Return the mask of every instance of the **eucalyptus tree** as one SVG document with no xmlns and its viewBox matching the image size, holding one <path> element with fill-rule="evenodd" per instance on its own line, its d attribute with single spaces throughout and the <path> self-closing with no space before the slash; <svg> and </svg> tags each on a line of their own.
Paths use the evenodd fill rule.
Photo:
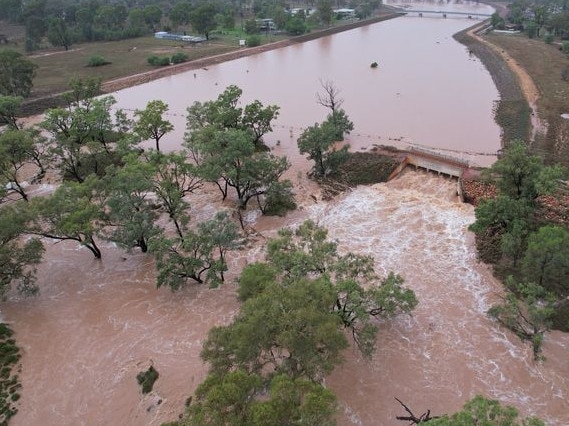
<svg viewBox="0 0 569 426">
<path fill-rule="evenodd" d="M 541 227 L 529 236 L 527 245 L 527 249 L 522 260 L 522 268 L 527 279 L 554 292 L 561 297 L 566 297 L 569 293 L 569 232 L 565 227 L 552 225 L 547 225 Z"/>
<path fill-rule="evenodd" d="M 316 94 L 317 103 L 330 111 L 327 117 L 327 121 L 331 122 L 335 129 L 335 140 L 340 141 L 344 139 L 345 134 L 349 134 L 353 129 L 353 124 L 346 113 L 341 107 L 344 101 L 344 99 L 340 96 L 341 90 L 332 81 L 326 80 L 320 80 L 322 91 Z"/>
<path fill-rule="evenodd" d="M 19 130 L 20 126 L 18 122 L 18 116 L 20 113 L 21 106 L 23 101 L 23 97 L 19 96 L 8 96 L 0 95 L 0 125 L 3 124 L 7 125 L 9 129 Z"/>
<path fill-rule="evenodd" d="M 122 144 L 126 146 L 127 151 L 135 142 L 128 133 L 129 122 L 122 110 L 113 113 L 112 109 L 116 101 L 111 95 L 102 98 L 81 100 L 77 105 L 71 105 L 67 108 L 57 108 L 48 110 L 40 127 L 48 132 L 51 137 L 48 142 L 49 152 L 56 167 L 60 168 L 64 178 L 71 179 L 81 183 L 90 174 L 104 175 L 106 167 L 112 164 L 120 163 L 118 147 Z"/>
<path fill-rule="evenodd" d="M 520 141 L 513 141 L 508 146 L 500 159 L 485 171 L 485 178 L 498 187 L 499 193 L 496 198 L 484 200 L 475 208 L 476 222 L 469 228 L 477 234 L 477 244 L 483 260 L 499 261 L 503 255 L 509 256 L 515 264 L 524 254 L 527 244 L 528 237 L 538 226 L 535 215 L 539 196 L 550 194 L 558 187 L 558 181 L 563 172 L 559 166 L 544 166 L 539 157 L 531 155 L 526 144 Z M 488 238 L 494 238 L 494 242 L 488 242 Z M 490 251 L 495 251 L 495 255 L 489 255 Z"/>
<path fill-rule="evenodd" d="M 240 276 L 238 294 L 243 305 L 231 324 L 210 329 L 200 357 L 211 365 L 208 376 L 195 395 L 196 404 L 191 404 L 180 425 L 211 424 L 286 424 L 289 420 L 301 425 L 334 424 L 336 404 L 334 395 L 322 386 L 322 381 L 343 359 L 343 351 L 350 345 L 344 329 L 350 330 L 357 345 L 367 357 L 374 350 L 376 325 L 371 324 L 370 318 L 387 318 L 412 310 L 417 302 L 413 292 L 402 287 L 402 279 L 393 274 L 382 282 L 373 273 L 373 262 L 370 258 L 350 253 L 343 256 L 338 254 L 337 242 L 328 240 L 326 229 L 308 220 L 296 230 L 282 229 L 277 238 L 268 241 L 266 261 L 247 265 Z"/>
<path fill-rule="evenodd" d="M 325 177 L 335 173 L 339 165 L 345 161 L 348 157 L 348 146 L 344 145 L 340 149 L 336 149 L 337 135 L 337 129 L 330 116 L 329 118 L 321 124 L 317 123 L 305 129 L 297 141 L 298 146 L 301 154 L 308 154 L 307 159 L 315 161 L 311 172 L 318 177 Z"/>
<path fill-rule="evenodd" d="M 112 167 L 108 168 L 105 176 L 98 185 L 104 208 L 104 220 L 105 226 L 101 233 L 105 239 L 112 241 L 128 250 L 138 247 L 144 253 L 148 251 L 150 240 L 161 235 L 162 230 L 156 223 L 159 216 L 156 199 L 153 193 L 154 185 L 154 169 L 151 164 L 136 160 L 135 156 L 131 156 L 122 167 Z"/>
<path fill-rule="evenodd" d="M 404 287 L 402 278 L 392 273 L 383 281 L 375 275 L 372 258 L 351 253 L 342 256 L 338 254 L 336 242 L 327 239 L 327 230 L 307 220 L 296 231 L 281 229 L 278 237 L 267 242 L 267 261 L 248 265 L 239 278 L 239 297 L 244 303 L 233 324 L 213 329 L 204 345 L 203 358 L 210 363 L 213 372 L 222 373 L 235 368 L 241 368 L 254 373 L 285 372 L 292 377 L 307 377 L 318 382 L 342 360 L 341 352 L 348 344 L 342 329 L 349 329 L 363 355 L 370 356 L 374 352 L 376 327 L 371 318 L 386 319 L 411 311 L 418 303 L 413 291 Z"/>
<path fill-rule="evenodd" d="M 38 289 L 36 285 L 36 266 L 41 262 L 44 251 L 43 243 L 37 238 L 31 238 L 23 239 L 26 230 L 25 215 L 21 213 L 26 211 L 27 207 L 19 203 L 0 205 L 0 298 L 4 296 L 14 284 L 19 292 L 28 295 L 37 293 Z"/>
<path fill-rule="evenodd" d="M 261 145 L 263 136 L 272 130 L 272 123 L 278 116 L 280 108 L 275 105 L 265 106 L 257 99 L 243 108 L 238 105 L 241 103 L 242 89 L 234 85 L 230 85 L 214 101 L 196 102 L 187 109 L 187 126 L 186 143 L 192 147 L 192 136 L 193 132 L 207 128 L 213 128 L 219 130 L 236 129 L 246 131 L 250 134 L 252 144 L 257 148 Z"/>
<path fill-rule="evenodd" d="M 549 331 L 553 321 L 555 298 L 553 294 L 547 291 L 540 285 L 532 283 L 515 283 L 511 277 L 508 280 L 508 287 L 515 289 L 516 293 L 508 292 L 501 303 L 493 305 L 488 312 L 489 316 L 495 319 L 501 324 L 515 333 L 522 341 L 529 341 L 532 345 L 535 360 L 541 359 L 542 344 L 545 332 Z"/>
<path fill-rule="evenodd" d="M 210 132 L 202 133 L 203 138 L 194 138 L 194 147 L 199 150 L 201 158 L 198 168 L 198 173 L 208 181 L 215 182 L 222 193 L 223 199 L 227 197 L 230 186 L 235 190 L 240 208 L 245 209 L 248 203 L 252 198 L 261 196 L 266 193 L 271 184 L 277 183 L 290 165 L 286 157 L 277 157 L 265 151 L 256 152 L 255 147 L 251 142 L 250 134 L 245 131 L 236 129 L 214 131 L 210 137 Z"/>
<path fill-rule="evenodd" d="M 102 253 L 96 241 L 96 236 L 102 226 L 103 212 L 100 205 L 96 200 L 94 188 L 97 180 L 91 177 L 83 183 L 66 182 L 59 186 L 52 195 L 32 198 L 29 202 L 29 208 L 23 214 L 26 219 L 26 233 L 60 241 L 74 241 L 87 248 L 97 259 L 101 258 Z"/>
<path fill-rule="evenodd" d="M 37 67 L 34 63 L 27 59 L 20 53 L 14 50 L 8 49 L 2 49 L 0 52 L 0 95 L 5 96 L 15 96 L 28 97 L 33 86 L 33 80 L 35 76 Z"/>
<path fill-rule="evenodd" d="M 33 137 L 30 132 L 22 130 L 8 130 L 0 133 L 0 185 L 7 187 L 19 195 L 25 202 L 29 199 L 21 176 L 22 170 L 25 166 L 34 162 L 34 158 L 32 154 L 35 150 Z"/>
<path fill-rule="evenodd" d="M 275 375 L 267 381 L 260 375 L 248 374 L 240 369 L 224 375 L 211 374 L 197 389 L 195 398 L 188 408 L 187 416 L 175 424 L 179 426 L 194 426 L 227 424 L 249 426 L 279 425 L 292 424 L 304 426 L 331 426 L 336 424 L 334 417 L 337 407 L 336 397 L 333 392 L 316 383 L 300 378 L 291 378 L 284 374 Z M 264 398 L 258 398 L 258 394 L 265 394 Z"/>
<path fill-rule="evenodd" d="M 278 198 L 280 203 L 289 207 L 294 205 L 290 198 L 288 203 L 281 201 L 283 197 L 293 197 L 290 186 L 280 180 L 290 165 L 285 157 L 277 157 L 262 149 L 262 137 L 272 130 L 272 121 L 278 116 L 278 106 L 265 107 L 258 101 L 254 101 L 243 108 L 239 106 L 242 90 L 236 86 L 229 86 L 216 100 L 203 103 L 195 102 L 188 110 L 185 143 L 196 162 L 198 174 L 207 180 L 216 184 L 222 194 L 223 199 L 227 198 L 229 187 L 234 188 L 240 208 L 244 209 L 254 197 L 267 212 L 270 201 L 274 203 Z"/>
<path fill-rule="evenodd" d="M 49 41 L 52 45 L 56 47 L 61 46 L 67 51 L 72 44 L 74 40 L 74 36 L 72 30 L 68 26 L 66 21 L 64 17 L 51 17 L 48 22 L 47 37 Z"/>
<path fill-rule="evenodd" d="M 86 78 L 71 78 L 68 85 L 70 90 L 66 92 L 62 96 L 66 103 L 68 108 L 72 108 L 80 106 L 87 109 L 90 108 L 91 101 L 101 94 L 102 78 L 90 77 Z"/>
<path fill-rule="evenodd" d="M 156 151 L 151 151 L 147 154 L 143 154 L 146 160 L 153 168 L 152 170 L 153 176 L 153 190 L 159 202 L 168 215 L 174 226 L 179 237 L 182 237 L 189 220 L 189 215 L 190 205 L 186 198 L 189 194 L 192 194 L 203 186 L 203 179 L 198 176 L 195 165 L 187 161 L 187 153 L 183 151 L 173 153 L 163 154 Z"/>
<path fill-rule="evenodd" d="M 189 16 L 189 21 L 194 31 L 205 36 L 208 41 L 210 32 L 217 28 L 217 22 L 215 18 L 218 12 L 216 5 L 208 2 L 205 2 L 190 11 Z"/>
<path fill-rule="evenodd" d="M 372 319 L 386 319 L 412 311 L 418 302 L 413 291 L 404 287 L 404 281 L 401 276 L 391 273 L 383 280 L 375 273 L 373 257 L 350 253 L 338 255 L 337 242 L 328 239 L 327 230 L 311 221 L 306 221 L 295 230 L 287 229 L 280 230 L 278 238 L 270 240 L 267 246 L 267 260 L 271 266 L 280 271 L 282 282 L 287 283 L 303 277 L 324 277 L 334 291 L 335 299 L 329 310 L 339 317 L 343 326 L 350 331 L 358 347 L 364 355 L 370 356 L 375 349 L 375 336 L 377 328 Z"/>
<path fill-rule="evenodd" d="M 155 143 L 156 150 L 160 152 L 160 147 L 159 143 L 163 136 L 170 132 L 174 129 L 173 125 L 162 117 L 168 112 L 168 105 L 162 101 L 158 100 L 154 100 L 149 102 L 144 110 L 135 110 L 134 116 L 136 117 L 133 130 L 142 140 L 153 139 Z"/>
<path fill-rule="evenodd" d="M 410 408 L 396 398 L 398 402 L 402 405 L 408 414 L 407 416 L 397 416 L 396 419 L 401 421 L 410 422 L 409 425 L 427 423 L 433 426 L 481 425 L 488 426 L 546 426 L 543 421 L 534 417 L 520 418 L 518 410 L 511 406 L 504 406 L 497 400 L 488 399 L 481 395 L 478 395 L 466 402 L 461 410 L 453 414 L 447 414 L 439 416 L 430 416 L 430 410 L 420 416 L 414 415 Z"/>
<path fill-rule="evenodd" d="M 170 10 L 168 14 L 168 17 L 170 21 L 172 28 L 176 29 L 178 27 L 182 25 L 187 25 L 189 22 L 189 17 L 191 9 L 191 4 L 187 1 L 180 1 L 175 4 Z"/>
<path fill-rule="evenodd" d="M 224 274 L 228 269 L 226 257 L 227 252 L 238 248 L 240 238 L 235 225 L 225 212 L 219 212 L 211 219 L 197 224 L 196 229 L 188 229 L 181 235 L 170 237 L 164 235 L 152 241 L 151 250 L 156 258 L 156 265 L 158 272 L 157 287 L 165 285 L 175 291 L 181 289 L 190 282 L 201 284 L 206 283 L 213 287 L 225 282 Z"/>
<path fill-rule="evenodd" d="M 516 199 L 522 199 L 533 203 L 539 195 L 543 195 L 551 193 L 557 187 L 557 181 L 562 175 L 562 169 L 558 166 L 545 166 L 539 157 L 531 153 L 527 144 L 522 141 L 512 141 L 507 146 L 499 160 L 497 161 L 485 172 L 487 177 L 498 186 L 500 194 Z"/>
</svg>

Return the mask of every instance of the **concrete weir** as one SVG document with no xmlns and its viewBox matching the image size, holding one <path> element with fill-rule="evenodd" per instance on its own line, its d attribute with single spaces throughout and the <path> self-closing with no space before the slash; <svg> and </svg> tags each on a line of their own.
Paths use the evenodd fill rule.
<svg viewBox="0 0 569 426">
<path fill-rule="evenodd" d="M 464 172 L 469 168 L 468 162 L 455 158 L 427 151 L 416 149 L 411 149 L 402 153 L 406 156 L 391 174 L 387 180 L 395 179 L 407 166 L 413 166 L 417 169 L 423 169 L 429 172 L 433 172 L 439 175 L 445 175 L 453 178 L 457 178 L 457 194 L 463 201 L 461 180 Z"/>
</svg>

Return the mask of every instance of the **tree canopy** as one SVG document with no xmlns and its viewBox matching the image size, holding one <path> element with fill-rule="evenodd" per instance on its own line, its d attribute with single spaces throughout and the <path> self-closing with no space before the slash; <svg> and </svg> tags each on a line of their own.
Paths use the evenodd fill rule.
<svg viewBox="0 0 569 426">
<path fill-rule="evenodd" d="M 506 149 L 500 159 L 486 171 L 487 178 L 499 188 L 499 195 L 492 199 L 483 200 L 475 209 L 476 221 L 470 227 L 476 234 L 478 251 L 483 260 L 499 263 L 501 269 L 513 275 L 506 280 L 507 293 L 502 302 L 491 307 L 488 314 L 524 340 L 532 341 L 535 359 L 541 359 L 541 345 L 546 331 L 551 328 L 556 307 L 569 293 L 567 282 L 569 273 L 569 232 L 564 226 L 544 224 L 538 215 L 539 196 L 551 193 L 558 187 L 562 171 L 559 167 L 545 167 L 537 156 L 532 156 L 526 144 L 515 140 Z"/>
<path fill-rule="evenodd" d="M 279 211 L 295 207 L 290 184 L 280 180 L 290 165 L 286 158 L 274 156 L 264 148 L 262 137 L 272 130 L 272 122 L 278 115 L 278 106 L 264 107 L 257 99 L 243 108 L 239 106 L 242 90 L 236 86 L 229 86 L 216 100 L 203 103 L 195 102 L 188 110 L 185 143 L 197 163 L 196 174 L 217 185 L 224 200 L 228 195 L 228 189 L 233 188 L 236 192 L 239 207 L 244 210 L 251 199 L 257 200 L 263 212 Z"/>
<path fill-rule="evenodd" d="M 20 292 L 24 294 L 35 294 L 38 290 L 35 284 L 36 278 L 36 266 L 41 262 L 44 251 L 44 247 L 40 240 L 36 238 L 28 239 L 24 242 L 20 242 L 20 237 L 25 234 L 26 229 L 25 224 L 25 217 L 21 212 L 26 207 L 19 204 L 13 204 L 0 206 L 0 297 L 4 297 L 8 290 L 15 285 Z"/>
<path fill-rule="evenodd" d="M 319 383 L 343 360 L 343 350 L 350 345 L 344 330 L 348 329 L 363 354 L 369 357 L 374 350 L 377 327 L 370 318 L 387 319 L 401 313 L 409 312 L 418 304 L 414 293 L 402 286 L 403 279 L 393 274 L 383 281 L 375 276 L 372 258 L 349 253 L 341 257 L 337 251 L 337 243 L 328 239 L 326 229 L 308 220 L 295 230 L 284 229 L 279 232 L 279 236 L 268 243 L 266 261 L 247 265 L 240 276 L 238 293 L 243 305 L 231 325 L 212 328 L 204 344 L 201 357 L 210 364 L 210 373 L 198 390 L 181 424 L 273 424 L 287 418 L 303 425 L 334 424 L 335 400 L 333 394 Z"/>
<path fill-rule="evenodd" d="M 499 401 L 488 399 L 482 396 L 478 395 L 464 405 L 463 410 L 451 415 L 446 415 L 440 418 L 434 419 L 428 422 L 430 426 L 454 426 L 458 425 L 465 426 L 473 426 L 477 425 L 490 426 L 544 426 L 544 422 L 534 417 L 524 418 L 520 418 L 518 410 L 513 407 L 501 405 Z"/>
<path fill-rule="evenodd" d="M 348 146 L 344 145 L 340 149 L 336 149 L 335 145 L 337 141 L 337 130 L 331 115 L 322 124 L 316 123 L 304 130 L 297 142 L 301 154 L 307 154 L 307 158 L 314 161 L 314 165 L 312 169 L 313 174 L 318 177 L 325 177 L 336 172 L 339 165 L 347 159 L 348 155 Z"/>
<path fill-rule="evenodd" d="M 163 116 L 168 110 L 168 105 L 159 100 L 155 100 L 148 102 L 145 110 L 136 110 L 134 114 L 137 119 L 134 125 L 134 130 L 142 140 L 151 139 L 155 140 L 155 147 L 157 151 L 160 151 L 160 147 L 159 143 L 162 137 L 173 130 L 173 126 L 169 121 L 164 119 Z"/>
<path fill-rule="evenodd" d="M 217 9 L 214 4 L 208 3 L 203 3 L 195 9 L 189 13 L 189 21 L 193 28 L 197 33 L 205 35 L 206 39 L 209 39 L 209 35 L 211 31 L 217 27 L 217 21 L 214 19 L 217 13 Z"/>
<path fill-rule="evenodd" d="M 21 53 L 8 49 L 2 49 L 0 52 L 0 96 L 20 96 L 25 98 L 29 95 L 32 88 L 37 66 L 26 58 Z"/>
</svg>

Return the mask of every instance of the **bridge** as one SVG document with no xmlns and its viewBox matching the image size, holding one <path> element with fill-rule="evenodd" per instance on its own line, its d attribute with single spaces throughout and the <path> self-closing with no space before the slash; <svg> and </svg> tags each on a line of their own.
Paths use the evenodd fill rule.
<svg viewBox="0 0 569 426">
<path fill-rule="evenodd" d="M 486 13 L 469 12 L 451 11 L 427 10 L 411 9 L 407 9 L 402 12 L 404 14 L 418 14 L 419 16 L 423 16 L 423 14 L 436 14 L 441 15 L 446 18 L 449 15 L 456 15 L 467 16 L 468 18 L 477 17 L 482 17 L 487 18 L 493 15 Z"/>
</svg>

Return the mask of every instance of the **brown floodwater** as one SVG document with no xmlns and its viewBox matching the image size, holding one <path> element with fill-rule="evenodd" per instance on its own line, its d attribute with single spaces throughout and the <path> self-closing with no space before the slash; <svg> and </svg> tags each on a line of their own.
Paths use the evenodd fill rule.
<svg viewBox="0 0 569 426">
<path fill-rule="evenodd" d="M 13 295 L 2 307 L 3 318 L 13 325 L 23 352 L 21 377 L 23 386 L 20 408 L 13 425 L 156 425 L 176 418 L 208 369 L 199 358 L 200 347 L 210 327 L 229 322 L 238 308 L 234 280 L 245 263 L 262 258 L 264 242 L 283 226 L 293 226 L 310 217 L 329 228 L 331 236 L 340 240 L 340 248 L 374 256 L 379 273 L 399 272 L 421 301 L 413 315 L 399 318 L 380 327 L 377 352 L 372 360 L 363 360 L 353 348 L 346 351 L 346 362 L 325 381 L 340 397 L 340 425 L 398 425 L 395 416 L 405 414 L 393 397 L 398 397 L 419 413 L 431 409 L 435 415 L 456 410 L 477 392 L 516 406 L 525 414 L 537 414 L 553 426 L 569 424 L 569 336 L 558 332 L 547 333 L 544 346 L 545 363 L 534 364 L 530 347 L 489 320 L 484 313 L 502 292 L 485 265 L 477 263 L 473 237 L 466 227 L 474 220 L 473 208 L 457 201 L 455 181 L 410 170 L 390 183 L 355 189 L 331 202 L 321 201 L 318 188 L 304 176 L 310 165 L 296 152 L 295 141 L 302 128 L 322 120 L 326 112 L 314 102 L 320 78 L 333 80 L 342 90 L 345 108 L 357 127 L 349 142 L 357 149 L 370 149 L 372 144 L 422 143 L 462 156 L 458 151 L 492 153 L 499 148 L 499 132 L 490 115 L 497 93 L 480 63 L 452 40 L 451 34 L 467 26 L 468 20 L 424 17 L 398 19 L 198 71 L 169 78 L 117 93 L 120 107 L 141 109 L 149 99 L 161 98 L 170 104 L 177 131 L 164 144 L 170 150 L 179 148 L 183 131 L 184 109 L 194 101 L 212 99 L 229 83 L 243 87 L 245 102 L 255 98 L 283 107 L 276 131 L 266 139 L 276 154 L 289 156 L 295 165 L 289 176 L 296 186 L 300 208 L 285 218 L 261 218 L 255 210 L 247 212 L 246 221 L 256 232 L 248 247 L 231 255 L 228 282 L 217 290 L 191 285 L 178 293 L 156 288 L 153 258 L 139 253 L 129 254 L 109 244 L 103 244 L 103 259 L 96 262 L 88 251 L 71 243 L 47 244 L 47 253 L 39 271 L 40 296 L 25 300 Z M 221 207 L 218 194 L 212 189 L 191 198 L 193 220 L 204 220 Z M 152 364 L 161 373 L 152 393 L 143 397 L 135 376 Z M 380 69 L 370 70 L 369 62 L 379 61 Z M 37 187 L 38 194 L 52 190 L 52 186 Z M 491 161 L 489 156 L 477 156 L 476 161 Z M 441 3 L 433 2 L 425 5 L 439 8 Z M 486 7 L 465 3 L 459 7 Z"/>
<path fill-rule="evenodd" d="M 258 99 L 265 104 L 278 104 L 281 108 L 273 133 L 265 140 L 272 147 L 279 141 L 284 145 L 291 145 L 288 155 L 296 161 L 296 140 L 304 128 L 324 120 L 328 111 L 316 103 L 316 93 L 321 91 L 320 81 L 332 81 L 341 92 L 343 107 L 354 123 L 355 130 L 347 140 L 354 150 L 370 149 L 375 144 L 392 145 L 403 148 L 415 145 L 425 146 L 484 166 L 493 162 L 500 145 L 500 130 L 493 118 L 493 107 L 499 96 L 490 76 L 478 59 L 470 55 L 465 47 L 454 40 L 451 35 L 477 22 L 464 16 L 443 19 L 440 15 L 426 15 L 422 17 L 403 17 L 264 53 L 169 77 L 118 92 L 116 96 L 120 106 L 131 110 L 143 108 L 149 100 L 160 98 L 170 105 L 170 118 L 177 130 L 164 140 L 164 149 L 178 149 L 183 138 L 186 108 L 195 101 L 212 100 L 229 85 L 234 84 L 243 89 L 243 103 Z M 437 2 L 417 3 L 416 8 L 447 8 L 491 13 L 493 9 L 486 5 L 466 2 L 444 6 Z M 378 68 L 370 68 L 371 62 L 378 62 Z"/>
<path fill-rule="evenodd" d="M 14 327 L 23 352 L 21 412 L 14 418 L 14 425 L 143 425 L 155 425 L 178 416 L 186 400 L 207 372 L 198 355 L 209 327 L 229 322 L 238 307 L 233 279 L 243 264 L 261 258 L 263 242 L 280 227 L 311 218 L 328 227 L 332 238 L 340 240 L 340 248 L 374 256 L 379 273 L 399 272 L 421 300 L 413 314 L 380 325 L 377 354 L 370 360 L 362 359 L 354 349 L 346 351 L 346 363 L 335 371 L 326 383 L 338 394 L 341 406 L 340 425 L 396 425 L 395 416 L 403 414 L 394 397 L 404 400 L 419 413 L 432 408 L 434 415 L 458 409 L 466 400 L 479 393 L 518 407 L 523 413 L 540 415 L 551 425 L 569 424 L 569 407 L 567 392 L 569 386 L 568 335 L 548 332 L 544 347 L 545 363 L 534 364 L 530 347 L 486 318 L 485 312 L 502 291 L 485 266 L 476 261 L 473 235 L 466 229 L 473 220 L 473 208 L 456 200 L 456 181 L 410 170 L 388 184 L 358 188 L 330 203 L 304 198 L 304 207 L 286 218 L 249 218 L 258 233 L 247 249 L 232 255 L 228 283 L 217 290 L 193 285 L 177 293 L 155 288 L 155 274 L 151 257 L 140 254 L 129 254 L 106 244 L 102 261 L 95 261 L 88 251 L 71 244 L 48 245 L 46 259 L 39 271 L 42 295 L 30 300 L 12 298 L 3 308 L 3 315 Z M 152 364 L 161 374 L 151 394 L 142 396 L 135 375 Z M 208 217 L 217 197 L 212 194 L 201 196 L 198 217 Z M 307 194 L 316 189 L 303 182 Z"/>
</svg>

